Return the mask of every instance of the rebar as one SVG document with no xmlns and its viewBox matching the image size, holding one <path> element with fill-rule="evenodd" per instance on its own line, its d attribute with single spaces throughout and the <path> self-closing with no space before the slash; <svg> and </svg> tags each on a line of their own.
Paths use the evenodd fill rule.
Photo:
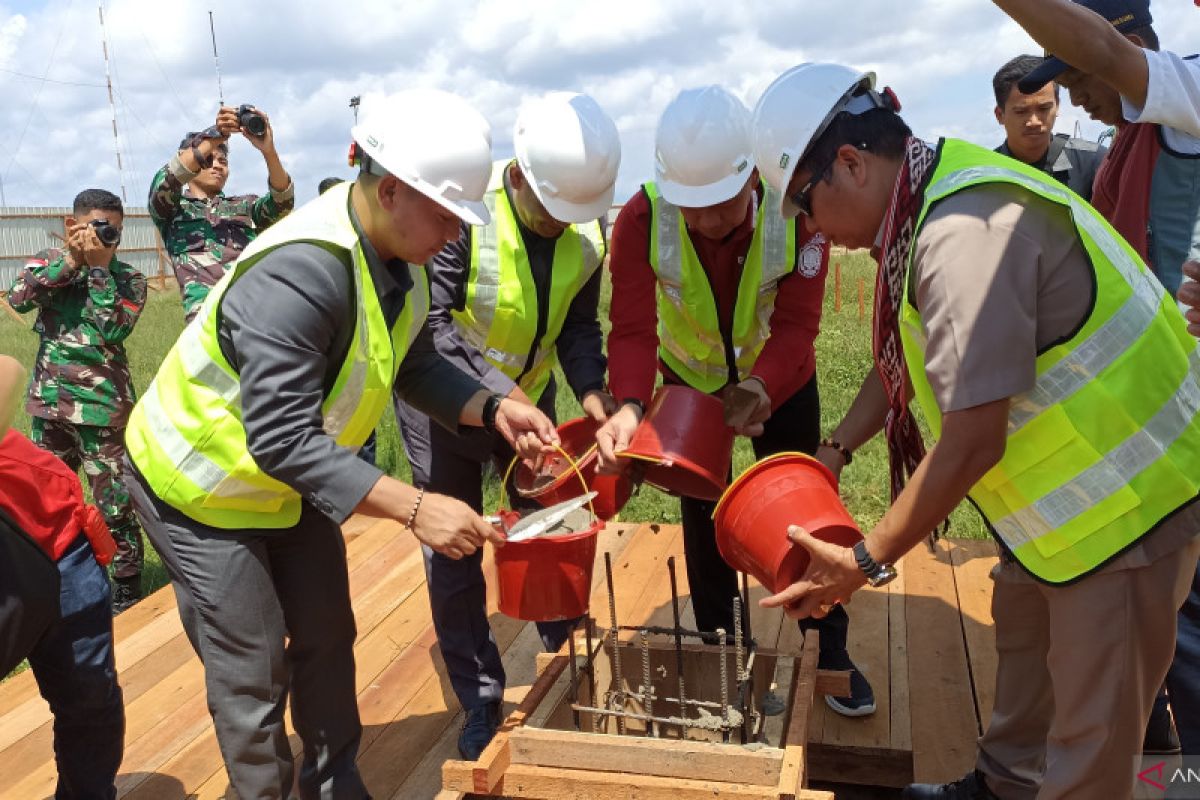
<svg viewBox="0 0 1200 800">
<path fill-rule="evenodd" d="M 586 659 L 589 687 L 589 700 L 592 705 L 598 705 L 596 697 L 596 687 L 593 643 L 594 639 L 594 621 L 590 614 L 585 619 L 585 631 L 587 654 Z M 592 729 L 593 733 L 598 733 L 600 728 L 599 724 L 600 718 L 593 714 L 591 718 Z"/>
<path fill-rule="evenodd" d="M 625 706 L 624 698 L 619 639 L 619 631 L 616 614 L 614 584 L 612 571 L 611 552 L 605 551 L 605 564 L 610 616 L 610 640 L 612 651 L 612 660 L 614 683 L 614 688 L 612 701 L 617 703 L 619 708 L 623 711 Z M 624 716 L 617 715 L 618 735 L 625 735 L 625 730 Z"/>
<path fill-rule="evenodd" d="M 745 628 L 744 633 L 745 641 L 749 642 L 753 642 L 753 633 L 751 627 L 751 615 L 749 612 L 750 607 L 748 573 L 741 573 L 742 587 L 742 607 L 745 612 L 745 617 L 744 622 Z"/>
<path fill-rule="evenodd" d="M 729 732 L 727 727 L 729 720 L 727 651 L 727 634 L 724 628 L 719 628 L 715 631 L 719 641 L 720 675 L 721 713 L 722 727 L 722 737 L 724 742 L 729 742 Z"/>
<path fill-rule="evenodd" d="M 572 627 L 568 637 L 569 645 L 569 657 L 570 679 L 572 706 L 578 703 L 578 673 L 576 661 L 576 656 L 575 627 Z M 576 731 L 581 731 L 581 722 L 580 713 L 573 708 L 572 714 L 574 727 Z"/>
<path fill-rule="evenodd" d="M 740 597 L 735 596 L 733 606 L 735 661 L 736 668 L 735 677 L 736 682 L 740 683 L 745 679 L 744 672 L 743 644 L 742 623 L 742 602 Z"/>
<path fill-rule="evenodd" d="M 653 709 L 654 691 L 652 681 L 648 633 L 643 628 L 641 632 L 642 668 L 643 687 L 642 692 L 642 703 L 646 715 L 653 719 Z M 653 737 L 659 737 L 657 723 L 650 722 L 647 727 L 646 734 Z"/>
<path fill-rule="evenodd" d="M 674 639 L 678 684 L 678 700 L 680 717 L 686 718 L 684 663 L 682 644 L 682 631 L 674 556 L 670 556 L 667 562 L 670 580 L 674 628 Z"/>
</svg>

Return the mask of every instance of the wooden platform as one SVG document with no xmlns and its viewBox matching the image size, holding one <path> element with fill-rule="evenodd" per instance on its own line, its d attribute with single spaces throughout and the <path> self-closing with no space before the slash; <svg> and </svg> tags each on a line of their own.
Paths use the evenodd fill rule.
<svg viewBox="0 0 1200 800">
<path fill-rule="evenodd" d="M 871 718 L 843 719 L 818 702 L 810 721 L 809 769 L 814 780 L 897 786 L 911 780 L 956 779 L 970 768 L 981 723 L 990 714 L 995 670 L 988 573 L 996 557 L 990 542 L 941 542 L 935 555 L 923 547 L 906 557 L 898 581 L 883 589 L 861 591 L 850 605 L 852 655 L 876 688 L 878 710 Z M 345 526 L 351 588 L 359 632 L 356 647 L 358 696 L 364 729 L 359 764 L 368 787 L 377 798 L 428 798 L 440 794 L 442 762 L 454 757 L 461 713 L 446 676 L 430 620 L 421 554 L 414 539 L 394 523 L 356 517 Z M 127 710 L 126 756 L 117 782 L 119 796 L 149 800 L 223 797 L 227 784 L 206 706 L 202 671 L 181 630 L 173 593 L 166 587 L 116 619 L 117 659 Z M 671 624 L 666 558 L 680 556 L 680 582 L 684 582 L 682 533 L 677 526 L 625 525 L 606 528 L 598 552 L 613 552 L 618 617 L 623 624 Z M 55 780 L 49 711 L 28 671 L 0 685 L 0 796 L 21 800 L 51 796 Z M 533 682 L 540 641 L 533 626 L 498 615 L 491 596 L 491 622 L 508 674 L 507 701 L 523 696 Z M 751 621 L 759 645 L 798 653 L 801 639 L 794 624 L 754 605 Z M 609 621 L 598 569 L 592 612 L 601 626 Z M 693 624 L 687 598 L 684 624 Z M 293 753 L 299 753 L 299 740 L 292 736 Z M 489 559 L 484 574 L 494 574 Z"/>
</svg>

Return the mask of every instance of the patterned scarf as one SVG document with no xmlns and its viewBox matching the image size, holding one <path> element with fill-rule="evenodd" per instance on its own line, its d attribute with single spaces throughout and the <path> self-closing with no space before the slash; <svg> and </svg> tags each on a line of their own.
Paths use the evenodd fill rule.
<svg viewBox="0 0 1200 800">
<path fill-rule="evenodd" d="M 876 368 L 881 378 L 890 405 L 885 424 L 891 480 L 891 496 L 894 501 L 925 455 L 921 434 L 907 403 L 905 376 L 906 372 L 900 336 L 900 314 L 903 302 L 908 262 L 919 212 L 922 206 L 926 179 L 936 159 L 936 151 L 917 138 L 909 137 L 906 143 L 906 153 L 894 186 L 891 201 L 884 224 L 875 298 L 873 329 L 873 346 Z"/>
</svg>

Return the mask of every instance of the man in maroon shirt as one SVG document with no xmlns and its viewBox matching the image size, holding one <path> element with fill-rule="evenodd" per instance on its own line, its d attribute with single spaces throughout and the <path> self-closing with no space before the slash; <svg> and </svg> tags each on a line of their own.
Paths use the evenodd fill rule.
<svg viewBox="0 0 1200 800">
<path fill-rule="evenodd" d="M 735 386 L 754 401 L 734 429 L 750 437 L 757 458 L 785 451 L 816 452 L 821 436 L 814 344 L 819 328 L 828 257 L 828 243 L 781 219 L 760 180 L 752 158 L 749 112 L 741 102 L 718 86 L 683 91 L 663 112 L 656 134 L 656 183 L 646 184 L 623 208 L 612 231 L 610 266 L 613 286 L 608 347 L 610 393 L 622 404 L 597 435 L 602 470 L 622 468 L 615 454 L 626 447 L 654 390 L 656 371 L 665 381 L 721 395 Z M 737 593 L 737 575 L 721 558 L 715 542 L 712 502 L 684 497 L 681 504 L 688 578 L 699 630 L 733 629 L 733 598 Z M 876 706 L 870 685 L 853 664 L 846 650 L 848 616 L 838 605 L 825 619 L 800 621 L 801 628 L 820 630 L 822 668 L 851 670 L 852 696 L 826 699 L 832 710 L 849 717 L 872 714 Z M 739 294 L 747 269 L 758 274 Z"/>
</svg>

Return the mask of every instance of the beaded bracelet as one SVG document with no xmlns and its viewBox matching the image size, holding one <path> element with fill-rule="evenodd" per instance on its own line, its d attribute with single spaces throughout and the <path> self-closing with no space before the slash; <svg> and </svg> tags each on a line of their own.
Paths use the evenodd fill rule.
<svg viewBox="0 0 1200 800">
<path fill-rule="evenodd" d="M 838 441 L 831 438 L 826 438 L 820 441 L 820 446 L 826 447 L 833 449 L 841 454 L 844 460 L 844 465 L 849 466 L 853 459 L 852 452 Z"/>
<path fill-rule="evenodd" d="M 418 494 L 411 512 L 407 521 L 405 527 L 412 531 L 415 520 L 425 492 L 424 488 L 418 489 Z"/>
</svg>

